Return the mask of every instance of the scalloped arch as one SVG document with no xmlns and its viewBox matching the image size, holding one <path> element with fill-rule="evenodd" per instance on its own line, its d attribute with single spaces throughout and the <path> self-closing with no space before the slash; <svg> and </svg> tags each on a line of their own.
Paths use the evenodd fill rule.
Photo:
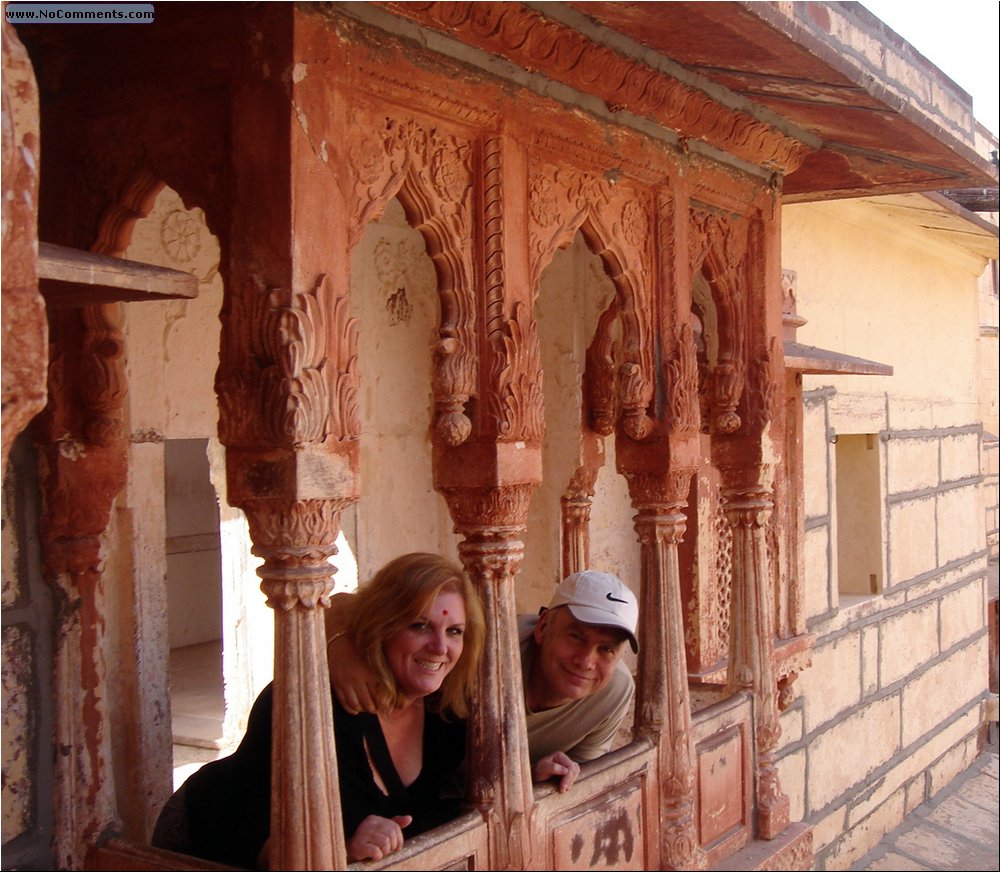
<svg viewBox="0 0 1000 872">
<path fill-rule="evenodd" d="M 460 209 L 448 208 L 422 176 L 424 155 L 412 151 L 408 156 L 403 171 L 392 175 L 386 184 L 360 212 L 373 218 L 383 214 L 387 204 L 395 196 L 401 204 L 408 224 L 422 236 L 437 277 L 437 294 L 440 306 L 438 341 L 434 350 L 434 393 L 437 419 L 434 426 L 438 435 L 447 445 L 455 446 L 465 441 L 471 433 L 472 424 L 465 412 L 465 404 L 477 393 L 478 371 L 475 349 L 476 310 L 472 284 L 471 254 L 464 242 L 472 239 L 472 226 Z"/>
</svg>

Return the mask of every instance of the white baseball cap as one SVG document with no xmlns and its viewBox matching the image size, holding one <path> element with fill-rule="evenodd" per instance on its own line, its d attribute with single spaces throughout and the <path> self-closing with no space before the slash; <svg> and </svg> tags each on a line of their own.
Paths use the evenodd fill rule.
<svg viewBox="0 0 1000 872">
<path fill-rule="evenodd" d="M 606 572 L 594 570 L 584 570 L 567 576 L 558 586 L 548 608 L 567 606 L 574 617 L 582 623 L 620 628 L 627 633 L 633 652 L 639 651 L 636 635 L 638 616 L 638 605 L 635 595 L 618 577 Z"/>
</svg>

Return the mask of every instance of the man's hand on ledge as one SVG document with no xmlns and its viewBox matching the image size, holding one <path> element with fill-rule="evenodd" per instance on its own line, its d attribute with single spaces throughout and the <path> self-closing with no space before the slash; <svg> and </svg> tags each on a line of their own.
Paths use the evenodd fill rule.
<svg viewBox="0 0 1000 872">
<path fill-rule="evenodd" d="M 533 779 L 536 783 L 546 781 L 552 778 L 559 778 L 558 791 L 565 794 L 573 785 L 580 774 L 580 765 L 562 752 L 556 752 L 537 761 L 533 769 Z"/>
</svg>

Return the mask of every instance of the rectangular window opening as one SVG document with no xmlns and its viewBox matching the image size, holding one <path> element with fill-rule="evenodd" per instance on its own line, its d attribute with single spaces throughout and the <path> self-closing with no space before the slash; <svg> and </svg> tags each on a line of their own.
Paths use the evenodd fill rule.
<svg viewBox="0 0 1000 872">
<path fill-rule="evenodd" d="M 836 456 L 836 496 L 838 588 L 842 597 L 868 597 L 880 594 L 884 591 L 884 552 L 882 530 L 882 506 L 880 482 L 881 453 L 879 440 L 876 434 L 838 434 L 835 446 Z"/>
</svg>

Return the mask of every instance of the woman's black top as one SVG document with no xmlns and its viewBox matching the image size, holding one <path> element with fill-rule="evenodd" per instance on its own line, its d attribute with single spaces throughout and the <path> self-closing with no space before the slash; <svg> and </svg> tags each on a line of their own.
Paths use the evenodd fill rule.
<svg viewBox="0 0 1000 872">
<path fill-rule="evenodd" d="M 377 716 L 368 714 L 350 715 L 341 708 L 334 697 L 334 724 L 341 805 L 345 837 L 348 841 L 361 821 L 370 814 L 382 816 L 411 815 L 414 821 L 403 831 L 408 838 L 455 818 L 462 811 L 459 772 L 466 752 L 466 722 L 448 721 L 428 710 L 425 714 L 422 770 L 416 780 L 406 788 L 393 766 Z M 270 832 L 272 689 L 270 683 L 254 702 L 243 741 L 232 755 L 205 765 L 186 780 L 183 789 L 193 855 L 214 861 L 253 868 Z M 388 796 L 375 784 L 365 747 L 365 740 L 388 792 Z"/>
</svg>

